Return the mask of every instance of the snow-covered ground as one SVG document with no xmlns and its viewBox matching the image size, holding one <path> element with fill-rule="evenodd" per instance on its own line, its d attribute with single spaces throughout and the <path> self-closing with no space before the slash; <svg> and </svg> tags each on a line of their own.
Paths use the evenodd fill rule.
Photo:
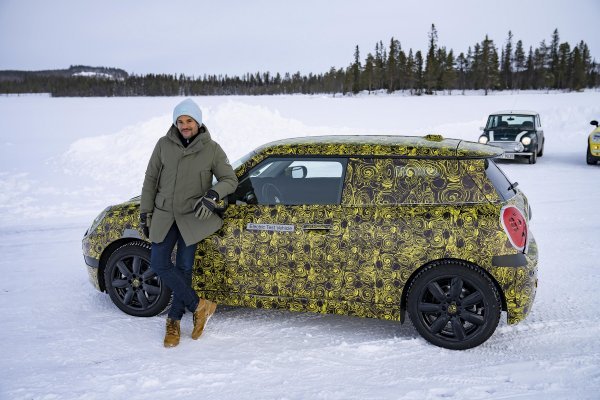
<svg viewBox="0 0 600 400">
<path fill-rule="evenodd" d="M 0 399 L 507 399 L 600 399 L 600 264 L 598 260 L 600 245 L 600 166 L 587 166 L 584 159 L 590 119 L 600 119 L 600 91 L 581 93 L 507 93 L 485 96 L 479 94 L 417 97 L 397 95 L 364 95 L 343 98 L 326 96 L 196 97 L 203 110 L 206 124 L 233 161 L 261 143 L 285 137 L 325 134 L 393 134 L 420 135 L 434 133 L 476 141 L 488 113 L 501 109 L 531 109 L 540 112 L 547 139 L 544 156 L 535 165 L 503 162 L 501 167 L 529 197 L 533 210 L 532 230 L 540 246 L 539 288 L 532 312 L 524 322 L 510 327 L 503 318 L 495 334 L 485 344 L 467 351 L 448 351 L 429 344 L 419 337 L 412 325 L 350 317 L 219 307 L 200 341 L 191 341 L 191 319 L 182 321 L 183 340 L 176 349 L 162 348 L 164 317 L 136 318 L 124 314 L 89 284 L 79 242 L 89 222 L 106 206 L 139 194 L 147 160 L 157 139 L 165 133 L 171 121 L 171 110 L 182 98 L 51 98 L 44 96 L 0 96 Z"/>
</svg>

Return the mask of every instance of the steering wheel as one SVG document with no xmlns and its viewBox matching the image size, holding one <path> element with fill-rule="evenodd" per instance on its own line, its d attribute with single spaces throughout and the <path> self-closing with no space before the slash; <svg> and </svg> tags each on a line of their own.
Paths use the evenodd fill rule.
<svg viewBox="0 0 600 400">
<path fill-rule="evenodd" d="M 262 196 L 264 200 L 267 204 L 280 204 L 284 202 L 284 200 L 280 190 L 272 183 L 268 183 L 263 186 L 262 191 Z"/>
</svg>

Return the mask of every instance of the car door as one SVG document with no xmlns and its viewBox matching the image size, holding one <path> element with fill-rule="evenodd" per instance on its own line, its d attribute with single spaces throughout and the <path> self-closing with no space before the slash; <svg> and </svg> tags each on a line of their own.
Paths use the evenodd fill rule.
<svg viewBox="0 0 600 400">
<path fill-rule="evenodd" d="M 538 142 L 537 149 L 538 153 L 541 153 L 544 145 L 544 133 L 543 128 L 541 124 L 541 120 L 539 114 L 537 114 L 536 117 L 536 128 L 538 139 L 537 144 Z"/>
<path fill-rule="evenodd" d="M 347 161 L 342 158 L 293 157 L 271 157 L 264 160 L 242 177 L 235 193 L 231 196 L 227 216 L 227 228 L 235 232 L 231 236 L 237 236 L 236 262 L 229 262 L 226 268 L 227 291 L 255 297 L 262 296 L 276 302 L 276 298 L 299 299 L 311 299 L 322 298 L 330 285 L 327 270 L 333 252 L 340 247 L 340 206 L 343 178 Z"/>
</svg>

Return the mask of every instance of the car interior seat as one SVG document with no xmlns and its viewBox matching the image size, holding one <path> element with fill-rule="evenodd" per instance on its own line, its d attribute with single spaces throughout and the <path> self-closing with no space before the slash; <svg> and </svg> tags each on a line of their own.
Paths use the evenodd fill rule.
<svg viewBox="0 0 600 400">
<path fill-rule="evenodd" d="M 522 124 L 522 128 L 525 129 L 533 129 L 533 122 L 531 121 L 524 121 Z"/>
</svg>

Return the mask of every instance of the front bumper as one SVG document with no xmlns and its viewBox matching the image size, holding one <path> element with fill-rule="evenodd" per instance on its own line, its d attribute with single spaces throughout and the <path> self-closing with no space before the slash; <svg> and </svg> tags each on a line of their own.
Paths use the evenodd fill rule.
<svg viewBox="0 0 600 400">
<path fill-rule="evenodd" d="M 513 159 L 517 156 L 524 156 L 528 157 L 532 155 L 534 153 L 532 152 L 506 152 L 505 150 L 505 153 L 497 158 L 502 159 Z"/>
<path fill-rule="evenodd" d="M 102 288 L 100 284 L 99 270 L 100 260 L 90 255 L 89 253 L 90 245 L 89 238 L 86 234 L 82 242 L 82 246 L 84 261 L 86 265 L 88 274 L 88 278 L 90 282 L 98 291 L 102 291 Z"/>
<path fill-rule="evenodd" d="M 526 146 L 519 142 L 509 141 L 491 141 L 486 144 L 493 146 L 498 147 L 504 150 L 504 154 L 497 158 L 506 159 L 513 159 L 517 156 L 529 156 L 533 155 L 534 143 L 532 143 Z"/>
</svg>

